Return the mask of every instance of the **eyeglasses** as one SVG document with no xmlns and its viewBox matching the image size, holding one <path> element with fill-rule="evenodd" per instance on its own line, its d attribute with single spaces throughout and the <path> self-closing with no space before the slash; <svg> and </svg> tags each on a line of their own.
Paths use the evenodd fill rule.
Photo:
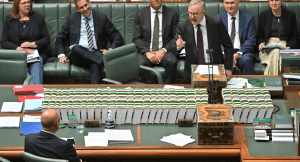
<svg viewBox="0 0 300 162">
<path fill-rule="evenodd" d="M 203 11 L 200 13 L 192 13 L 188 12 L 189 16 L 193 16 L 196 17 L 201 14 L 203 13 Z"/>
<path fill-rule="evenodd" d="M 31 2 L 24 2 L 22 3 L 18 3 L 21 5 L 25 5 L 29 4 L 30 6 Z"/>
</svg>

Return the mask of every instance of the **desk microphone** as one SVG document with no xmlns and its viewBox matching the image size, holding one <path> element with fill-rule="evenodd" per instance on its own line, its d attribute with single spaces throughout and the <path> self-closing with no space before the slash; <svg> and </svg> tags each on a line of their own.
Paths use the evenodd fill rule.
<svg viewBox="0 0 300 162">
<path fill-rule="evenodd" d="M 216 102 L 216 97 L 213 92 L 214 88 L 214 82 L 218 82 L 216 81 L 214 81 L 213 76 L 213 60 L 212 53 L 214 52 L 213 49 L 208 49 L 207 48 L 206 53 L 209 54 L 210 58 L 210 63 L 209 65 L 208 63 L 208 69 L 211 69 L 210 68 L 209 66 L 210 64 L 211 65 L 212 73 L 212 78 L 210 78 L 210 70 L 209 70 L 209 90 L 210 98 L 209 102 L 210 100 L 210 104 L 215 104 Z"/>
</svg>

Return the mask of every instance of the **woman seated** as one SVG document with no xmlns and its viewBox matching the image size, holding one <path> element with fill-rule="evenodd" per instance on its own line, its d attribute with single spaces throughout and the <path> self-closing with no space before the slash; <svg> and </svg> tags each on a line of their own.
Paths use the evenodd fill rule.
<svg viewBox="0 0 300 162">
<path fill-rule="evenodd" d="M 263 51 L 262 47 L 266 45 L 266 46 L 275 45 L 280 45 L 287 49 L 293 49 L 297 48 L 298 37 L 297 28 L 296 17 L 294 12 L 284 9 L 281 5 L 284 0 L 269 0 L 270 10 L 265 11 L 260 13 L 258 27 L 257 41 L 259 45 L 259 49 L 260 51 L 259 56 L 262 64 L 266 62 L 267 66 L 264 72 L 264 75 L 278 75 L 279 49 L 274 49 L 270 51 Z"/>
<path fill-rule="evenodd" d="M 46 47 L 50 44 L 50 38 L 47 31 L 46 24 L 44 18 L 41 14 L 37 13 L 32 10 L 32 4 L 31 0 L 15 0 L 11 12 L 6 17 L 3 26 L 2 34 L 1 39 L 1 44 L 2 48 L 7 49 L 11 49 L 22 50 L 27 51 L 27 54 L 32 54 L 35 48 L 38 50 L 40 61 L 27 64 L 27 75 L 32 75 L 33 77 L 29 84 L 43 84 L 43 63 L 46 59 L 47 55 Z"/>
</svg>

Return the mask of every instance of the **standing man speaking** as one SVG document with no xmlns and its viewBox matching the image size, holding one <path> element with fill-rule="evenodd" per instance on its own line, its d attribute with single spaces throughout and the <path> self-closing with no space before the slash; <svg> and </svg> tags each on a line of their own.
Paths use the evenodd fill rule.
<svg viewBox="0 0 300 162">
<path fill-rule="evenodd" d="M 210 55 L 205 51 L 208 49 L 213 49 L 212 58 L 214 64 L 224 64 L 225 68 L 225 72 L 227 76 L 227 79 L 230 79 L 233 62 L 233 47 L 229 37 L 225 26 L 220 18 L 208 15 L 205 15 L 206 11 L 205 3 L 200 0 L 191 0 L 188 10 L 189 18 L 181 21 L 178 24 L 176 39 L 177 39 L 176 44 L 178 50 L 185 48 L 186 52 L 184 72 L 183 78 L 186 83 L 191 83 L 191 64 L 210 64 Z M 221 48 L 221 43 L 224 47 L 225 57 L 224 59 Z"/>
</svg>

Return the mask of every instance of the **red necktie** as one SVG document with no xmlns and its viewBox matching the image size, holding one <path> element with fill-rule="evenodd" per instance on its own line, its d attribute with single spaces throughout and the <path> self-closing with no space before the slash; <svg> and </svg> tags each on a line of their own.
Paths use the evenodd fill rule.
<svg viewBox="0 0 300 162">
<path fill-rule="evenodd" d="M 203 41 L 202 32 L 200 28 L 200 24 L 198 24 L 197 27 L 198 27 L 197 34 L 197 40 L 198 56 L 198 64 L 205 64 L 204 53 L 203 45 Z"/>
</svg>

